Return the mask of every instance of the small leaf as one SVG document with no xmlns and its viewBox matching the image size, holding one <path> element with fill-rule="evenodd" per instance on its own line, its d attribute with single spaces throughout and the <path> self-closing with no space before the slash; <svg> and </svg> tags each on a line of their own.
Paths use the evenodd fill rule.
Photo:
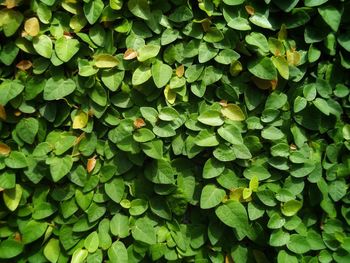
<svg viewBox="0 0 350 263">
<path fill-rule="evenodd" d="M 84 249 L 79 248 L 81 249 L 79 249 L 75 250 L 72 256 L 71 263 L 81 263 L 85 262 L 85 258 L 86 259 L 88 255 L 88 251 Z"/>
<path fill-rule="evenodd" d="M 215 185 L 211 184 L 207 185 L 202 189 L 202 191 L 200 201 L 200 205 L 201 209 L 207 209 L 212 208 L 216 206 L 221 203 L 224 198 L 226 194 L 226 192 L 222 189 L 217 188 Z"/>
<path fill-rule="evenodd" d="M 37 134 L 39 130 L 39 123 L 37 119 L 33 118 L 24 118 L 20 120 L 20 121 L 16 126 L 16 131 L 18 136 L 25 142 L 29 144 L 33 144 L 34 141 Z"/>
<path fill-rule="evenodd" d="M 17 208 L 20 202 L 22 195 L 22 187 L 18 184 L 16 184 L 15 188 L 9 189 L 5 189 L 3 193 L 3 199 L 4 203 L 9 210 L 11 211 L 15 211 Z"/>
<path fill-rule="evenodd" d="M 169 65 L 165 64 L 159 60 L 157 60 L 152 66 L 152 74 L 153 80 L 157 87 L 160 88 L 164 87 L 167 83 L 168 84 L 171 78 L 173 72 L 171 67 Z"/>
<path fill-rule="evenodd" d="M 152 76 L 151 68 L 144 65 L 140 65 L 134 72 L 132 76 L 132 85 L 136 86 L 144 83 L 149 80 Z"/>
<path fill-rule="evenodd" d="M 137 57 L 140 62 L 143 62 L 149 59 L 157 56 L 160 50 L 160 46 L 156 45 L 146 45 L 138 49 L 138 55 Z"/>
<path fill-rule="evenodd" d="M 94 62 L 96 67 L 99 68 L 111 68 L 115 67 L 119 64 L 119 60 L 115 57 L 111 55 L 107 54 L 99 54 L 94 56 Z"/>
<path fill-rule="evenodd" d="M 0 143 L 0 155 L 4 155 L 6 156 L 10 154 L 11 150 L 11 148 L 7 145 L 1 142 Z"/>
<path fill-rule="evenodd" d="M 224 122 L 224 121 L 221 116 L 220 112 L 212 110 L 208 110 L 200 114 L 198 118 L 198 121 L 204 124 L 211 126 L 221 126 Z"/>
<path fill-rule="evenodd" d="M 64 36 L 55 41 L 55 51 L 58 58 L 64 62 L 67 62 L 79 51 L 80 45 L 79 41 L 76 39 L 71 39 Z"/>
<path fill-rule="evenodd" d="M 0 243 L 0 258 L 3 259 L 8 259 L 13 258 L 17 256 L 23 252 L 24 246 L 22 243 L 12 239 L 8 239 L 1 242 Z"/>
<path fill-rule="evenodd" d="M 123 58 L 125 60 L 131 60 L 137 57 L 138 55 L 137 51 L 133 50 L 135 49 L 129 48 L 125 51 Z"/>
<path fill-rule="evenodd" d="M 249 188 L 254 192 L 256 192 L 258 190 L 259 184 L 259 180 L 258 176 L 253 176 L 250 180 L 249 184 Z"/>
<path fill-rule="evenodd" d="M 66 156 L 62 158 L 56 157 L 55 157 L 50 160 L 49 161 L 51 175 L 54 182 L 57 182 L 67 175 L 71 169 L 73 165 L 73 158 L 70 156 Z"/>
<path fill-rule="evenodd" d="M 21 70 L 25 71 L 31 68 L 32 68 L 32 64 L 31 61 L 27 60 L 21 60 L 20 62 L 16 64 L 16 67 Z"/>
<path fill-rule="evenodd" d="M 151 223 L 152 221 L 146 218 L 139 218 L 141 219 L 136 220 L 134 227 L 132 229 L 132 235 L 135 240 L 151 245 L 156 244 L 156 234 L 155 229 Z"/>
<path fill-rule="evenodd" d="M 234 121 L 241 121 L 245 120 L 245 116 L 243 112 L 239 106 L 234 104 L 227 104 L 227 106 L 223 107 L 221 110 L 222 115 L 227 118 Z"/>
<path fill-rule="evenodd" d="M 44 248 L 43 253 L 47 260 L 52 263 L 56 263 L 58 261 L 60 253 L 60 247 L 59 240 L 55 239 L 56 238 L 51 238 Z"/>
<path fill-rule="evenodd" d="M 279 73 L 284 79 L 288 80 L 289 78 L 289 68 L 287 60 L 283 57 L 281 56 L 277 56 L 279 57 L 273 57 L 271 58 L 274 65 L 277 69 Z"/>
<path fill-rule="evenodd" d="M 255 60 L 252 62 L 248 64 L 248 70 L 255 76 L 261 79 L 270 80 L 278 79 L 277 78 L 277 72 L 275 67 L 271 59 L 266 57 L 263 57 L 263 58 Z"/>
<path fill-rule="evenodd" d="M 53 44 L 51 38 L 46 35 L 40 35 L 42 36 L 37 36 L 33 38 L 33 46 L 36 52 L 40 55 L 46 58 L 51 58 L 53 49 Z"/>
<path fill-rule="evenodd" d="M 72 128 L 75 129 L 81 129 L 85 128 L 88 122 L 88 114 L 83 111 L 78 111 L 74 117 L 73 119 L 73 123 Z"/>
<path fill-rule="evenodd" d="M 39 20 L 35 17 L 33 17 L 26 20 L 24 25 L 24 29 L 27 34 L 33 37 L 38 35 L 40 31 L 40 27 Z"/>
<path fill-rule="evenodd" d="M 124 194 L 125 188 L 124 182 L 122 178 L 115 178 L 104 185 L 105 190 L 106 194 L 115 202 L 119 204 L 122 199 Z"/>
<path fill-rule="evenodd" d="M 292 216 L 296 214 L 302 207 L 302 202 L 297 200 L 290 200 L 282 205 L 281 208 L 282 213 L 286 216 Z"/>
<path fill-rule="evenodd" d="M 87 166 L 86 169 L 88 173 L 91 173 L 94 169 L 96 165 L 96 161 L 97 162 L 95 157 L 91 157 L 93 158 L 89 158 L 87 162 Z"/>
</svg>

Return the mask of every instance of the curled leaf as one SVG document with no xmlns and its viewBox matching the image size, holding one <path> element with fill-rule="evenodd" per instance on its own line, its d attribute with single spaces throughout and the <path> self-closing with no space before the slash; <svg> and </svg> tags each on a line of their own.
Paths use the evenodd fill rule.
<svg viewBox="0 0 350 263">
<path fill-rule="evenodd" d="M 89 159 L 88 158 L 87 165 L 86 169 L 88 173 L 91 173 L 95 167 L 96 165 L 97 160 L 96 162 L 96 156 L 93 157 Z"/>
<path fill-rule="evenodd" d="M 255 14 L 255 10 L 254 7 L 250 6 L 251 5 L 246 5 L 245 8 L 246 12 L 250 15 L 251 15 L 251 16 Z"/>
<path fill-rule="evenodd" d="M 135 118 L 134 124 L 133 122 L 135 128 L 139 129 L 140 128 L 146 126 L 146 125 L 145 121 L 141 118 L 137 118 L 136 120 Z"/>
<path fill-rule="evenodd" d="M 31 61 L 27 60 L 24 60 L 20 61 L 20 62 L 16 64 L 16 67 L 21 70 L 25 71 L 31 68 L 32 66 L 32 65 Z"/>
<path fill-rule="evenodd" d="M 170 89 L 170 85 L 167 85 L 164 90 L 164 95 L 168 103 L 169 102 L 170 104 L 174 104 L 176 99 L 176 93 L 174 92 Z"/>
<path fill-rule="evenodd" d="M 125 52 L 123 58 L 125 60 L 131 60 L 137 57 L 138 53 L 134 49 L 130 48 L 128 48 Z"/>
</svg>

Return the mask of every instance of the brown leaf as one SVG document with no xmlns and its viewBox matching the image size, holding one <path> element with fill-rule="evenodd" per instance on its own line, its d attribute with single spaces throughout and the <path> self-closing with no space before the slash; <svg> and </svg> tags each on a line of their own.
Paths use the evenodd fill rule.
<svg viewBox="0 0 350 263">
<path fill-rule="evenodd" d="M 255 14 L 255 10 L 254 7 L 250 6 L 251 5 L 247 5 L 245 6 L 246 12 L 250 15 L 254 15 Z"/>
<path fill-rule="evenodd" d="M 22 240 L 21 234 L 18 232 L 16 232 L 14 238 L 15 240 L 21 242 Z"/>
<path fill-rule="evenodd" d="M 233 259 L 232 259 L 231 255 L 227 254 L 225 257 L 225 263 L 234 263 Z"/>
<path fill-rule="evenodd" d="M 0 155 L 7 155 L 11 152 L 11 148 L 7 145 L 1 142 L 0 143 Z"/>
<path fill-rule="evenodd" d="M 89 160 L 88 158 L 87 166 L 86 168 L 88 173 L 91 173 L 95 167 L 96 165 L 96 156 L 95 156 L 91 158 Z"/>
<path fill-rule="evenodd" d="M 31 68 L 32 66 L 32 65 L 31 61 L 27 60 L 23 60 L 21 61 L 18 63 L 17 63 L 16 67 L 21 70 L 25 71 Z"/>
<path fill-rule="evenodd" d="M 80 134 L 79 137 L 78 136 L 74 143 L 74 145 L 75 145 L 79 144 L 82 139 L 85 138 L 85 132 L 84 132 Z"/>
<path fill-rule="evenodd" d="M 184 65 L 179 65 L 181 66 L 177 67 L 176 71 L 176 75 L 180 78 L 184 75 L 184 70 L 185 72 L 184 67 Z"/>
<path fill-rule="evenodd" d="M 6 111 L 4 107 L 5 106 L 0 105 L 0 120 L 1 120 L 5 121 L 7 117 Z"/>
<path fill-rule="evenodd" d="M 22 112 L 18 110 L 17 109 L 14 113 L 15 116 L 17 117 L 21 116 Z"/>
<path fill-rule="evenodd" d="M 223 107 L 227 107 L 228 103 L 227 100 L 222 100 L 218 103 Z"/>
<path fill-rule="evenodd" d="M 131 60 L 137 57 L 138 53 L 134 50 L 135 49 L 129 48 L 125 51 L 124 56 L 124 60 Z"/>
<path fill-rule="evenodd" d="M 135 128 L 139 129 L 140 128 L 145 126 L 146 125 L 145 121 L 141 118 L 137 118 L 136 120 L 135 118 L 134 124 L 133 122 Z"/>
</svg>

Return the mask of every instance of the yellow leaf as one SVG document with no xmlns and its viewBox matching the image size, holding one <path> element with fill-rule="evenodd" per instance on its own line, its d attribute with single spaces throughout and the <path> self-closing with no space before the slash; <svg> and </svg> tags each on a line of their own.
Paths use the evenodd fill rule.
<svg viewBox="0 0 350 263">
<path fill-rule="evenodd" d="M 289 78 L 289 68 L 287 60 L 286 61 L 285 57 L 279 56 L 275 56 L 271 58 L 274 65 L 277 69 L 279 73 L 284 79 L 288 80 Z"/>
<path fill-rule="evenodd" d="M 96 160 L 95 156 L 93 157 L 89 159 L 88 158 L 87 166 L 86 168 L 88 173 L 92 172 L 96 165 Z"/>
<path fill-rule="evenodd" d="M 234 77 L 238 75 L 243 69 L 243 68 L 242 64 L 238 61 L 235 61 L 231 63 L 229 73 L 230 71 L 230 74 Z"/>
<path fill-rule="evenodd" d="M 256 175 L 252 177 L 249 183 L 249 189 L 250 189 L 254 192 L 256 192 L 258 190 L 259 184 L 259 180 L 257 176 Z"/>
<path fill-rule="evenodd" d="M 287 39 L 287 29 L 285 25 L 286 24 L 282 24 L 280 31 L 278 33 L 278 39 L 282 41 Z"/>
<path fill-rule="evenodd" d="M 5 0 L 4 5 L 7 7 L 5 8 L 11 9 L 17 6 L 18 2 L 18 0 Z"/>
<path fill-rule="evenodd" d="M 299 52 L 294 50 L 289 51 L 288 49 L 286 53 L 287 55 L 287 60 L 289 65 L 294 65 L 294 66 L 298 65 L 301 59 L 301 56 Z"/>
<path fill-rule="evenodd" d="M 33 36 L 33 37 L 38 35 L 40 31 L 40 27 L 39 20 L 35 17 L 31 17 L 33 18 L 30 18 L 25 21 L 24 28 L 25 31 L 28 35 Z"/>
<path fill-rule="evenodd" d="M 239 106 L 234 104 L 227 104 L 227 106 L 223 107 L 221 110 L 222 115 L 227 118 L 234 121 L 241 121 L 245 120 L 245 116 L 243 112 Z"/>
<path fill-rule="evenodd" d="M 176 75 L 180 78 L 184 75 L 184 65 L 179 65 L 181 66 L 177 67 L 176 71 Z"/>
<path fill-rule="evenodd" d="M 88 114 L 82 111 L 79 111 L 75 116 L 73 120 L 73 129 L 80 129 L 85 128 L 88 122 Z"/>
<path fill-rule="evenodd" d="M 4 106 L 0 105 L 0 120 L 4 120 L 5 121 L 7 117 L 7 116 Z"/>
<path fill-rule="evenodd" d="M 243 191 L 242 196 L 244 197 L 242 198 L 246 200 L 250 198 L 252 194 L 252 190 L 249 188 L 244 188 Z"/>
<path fill-rule="evenodd" d="M 237 188 L 232 190 L 231 189 L 230 196 L 230 200 L 233 200 L 241 202 L 244 201 L 243 198 L 243 188 Z"/>
<path fill-rule="evenodd" d="M 11 152 L 11 148 L 7 145 L 3 143 L 0 142 L 0 155 L 7 155 Z"/>
<path fill-rule="evenodd" d="M 118 65 L 119 61 L 117 58 L 111 55 L 107 54 L 99 54 L 95 56 L 94 57 L 95 66 L 98 68 L 112 68 Z"/>
<path fill-rule="evenodd" d="M 167 85 L 164 90 L 164 95 L 166 99 L 170 104 L 174 104 L 176 99 L 176 93 L 174 92 L 170 89 L 170 85 Z"/>
</svg>

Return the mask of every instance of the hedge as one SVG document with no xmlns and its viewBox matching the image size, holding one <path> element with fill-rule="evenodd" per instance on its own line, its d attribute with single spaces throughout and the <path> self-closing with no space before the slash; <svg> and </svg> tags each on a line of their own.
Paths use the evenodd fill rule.
<svg viewBox="0 0 350 263">
<path fill-rule="evenodd" d="M 350 99 L 349 95 L 350 73 L 350 1 L 337 0 L 101 0 L 1 0 L 0 8 L 0 262 L 56 263 L 141 262 L 212 262 L 216 263 L 273 262 L 283 263 L 306 262 L 350 262 L 350 195 L 348 191 L 350 170 Z"/>
</svg>

